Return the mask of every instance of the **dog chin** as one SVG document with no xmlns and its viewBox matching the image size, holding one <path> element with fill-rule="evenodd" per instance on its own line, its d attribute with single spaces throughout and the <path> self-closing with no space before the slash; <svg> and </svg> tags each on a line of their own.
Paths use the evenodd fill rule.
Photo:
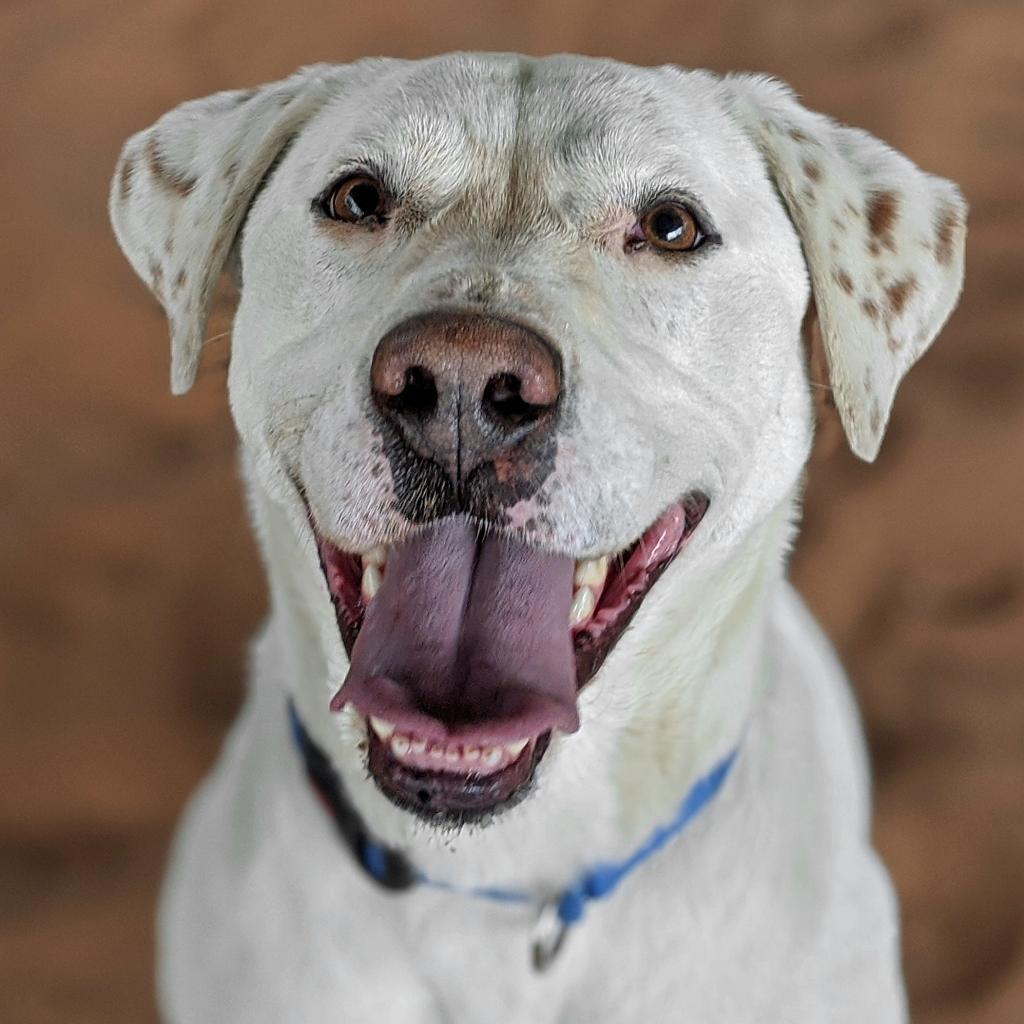
<svg viewBox="0 0 1024 1024">
<path fill-rule="evenodd" d="M 555 731 L 572 732 L 579 728 L 576 694 L 592 680 L 658 579 L 687 545 L 710 505 L 708 496 L 694 490 L 669 507 L 626 549 L 588 560 L 546 551 L 501 533 L 468 516 L 450 516 L 421 527 L 396 546 L 379 545 L 355 552 L 338 544 L 308 514 L 340 634 L 350 662 L 348 675 L 330 704 L 335 713 L 348 706 L 365 728 L 366 770 L 377 787 L 391 802 L 440 828 L 486 822 L 525 799 Z"/>
</svg>

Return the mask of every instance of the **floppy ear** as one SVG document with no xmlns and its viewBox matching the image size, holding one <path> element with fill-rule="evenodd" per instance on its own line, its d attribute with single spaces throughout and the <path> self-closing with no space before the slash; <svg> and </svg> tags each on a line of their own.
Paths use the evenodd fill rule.
<svg viewBox="0 0 1024 1024">
<path fill-rule="evenodd" d="M 735 112 L 760 149 L 800 237 L 809 271 L 835 401 L 851 449 L 868 462 L 876 457 L 900 379 L 931 343 L 956 305 L 963 279 L 966 205 L 954 183 L 923 173 L 913 163 L 866 132 L 840 125 L 801 106 L 787 86 L 761 75 L 726 76 Z"/>
<path fill-rule="evenodd" d="M 306 68 L 284 80 L 253 90 L 224 92 L 183 104 L 163 116 L 152 127 L 131 137 L 123 148 L 110 192 L 110 215 L 118 241 L 138 275 L 148 284 L 167 312 L 172 340 L 171 387 L 176 395 L 188 391 L 196 376 L 211 299 L 218 279 L 261 182 L 298 129 L 336 91 L 343 67 L 322 65 Z"/>
</svg>

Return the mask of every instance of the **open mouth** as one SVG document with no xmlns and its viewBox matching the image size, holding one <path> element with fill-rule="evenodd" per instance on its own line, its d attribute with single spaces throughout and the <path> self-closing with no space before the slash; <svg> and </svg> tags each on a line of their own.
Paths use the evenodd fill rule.
<svg viewBox="0 0 1024 1024">
<path fill-rule="evenodd" d="M 576 694 L 594 676 L 656 581 L 682 550 L 708 510 L 708 498 L 695 491 L 664 511 L 636 542 L 618 554 L 585 560 L 546 552 L 488 530 L 463 515 L 435 521 L 395 547 L 377 547 L 361 553 L 345 552 L 315 529 L 320 557 L 350 665 L 348 676 L 330 705 L 335 712 L 350 703 L 367 721 L 367 766 L 376 784 L 394 803 L 432 820 L 466 821 L 512 806 L 524 795 L 555 728 L 569 733 L 579 728 Z"/>
</svg>

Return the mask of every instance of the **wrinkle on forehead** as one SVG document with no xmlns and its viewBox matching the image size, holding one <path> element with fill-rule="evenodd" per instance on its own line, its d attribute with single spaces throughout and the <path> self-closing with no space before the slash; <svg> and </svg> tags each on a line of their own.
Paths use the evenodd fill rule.
<svg viewBox="0 0 1024 1024">
<path fill-rule="evenodd" d="M 393 171 L 397 185 L 422 198 L 426 217 L 442 212 L 445 219 L 463 219 L 501 240 L 536 232 L 566 230 L 584 211 L 628 202 L 652 183 L 701 191 L 701 182 L 715 176 L 702 154 L 703 143 L 723 121 L 715 80 L 708 74 L 637 68 L 586 58 L 457 54 L 414 63 L 397 62 L 357 96 L 340 97 L 329 116 L 319 119 L 316 136 L 332 138 L 336 164 L 366 155 Z"/>
</svg>

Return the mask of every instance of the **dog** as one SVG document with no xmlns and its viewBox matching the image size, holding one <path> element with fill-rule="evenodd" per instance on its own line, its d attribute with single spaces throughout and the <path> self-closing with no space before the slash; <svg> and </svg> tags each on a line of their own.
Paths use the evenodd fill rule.
<svg viewBox="0 0 1024 1024">
<path fill-rule="evenodd" d="M 870 135 L 807 110 L 787 87 L 765 76 L 632 66 L 584 57 L 457 54 L 417 61 L 383 59 L 307 67 L 281 82 L 184 103 L 126 142 L 111 188 L 110 215 L 121 246 L 170 318 L 173 392 L 187 392 L 197 372 L 211 297 L 223 272 L 240 284 L 227 383 L 249 503 L 269 577 L 271 613 L 253 648 L 249 696 L 214 770 L 188 808 L 174 846 L 159 913 L 159 1005 L 168 1022 L 430 1022 L 893 1022 L 906 1020 L 896 899 L 869 837 L 869 777 L 860 725 L 847 683 L 827 640 L 784 577 L 821 395 L 827 397 L 856 456 L 875 459 L 900 379 L 930 344 L 956 304 L 963 278 L 966 206 L 954 184 L 929 175 Z M 829 379 L 812 380 L 807 345 L 818 336 Z"/>
</svg>

